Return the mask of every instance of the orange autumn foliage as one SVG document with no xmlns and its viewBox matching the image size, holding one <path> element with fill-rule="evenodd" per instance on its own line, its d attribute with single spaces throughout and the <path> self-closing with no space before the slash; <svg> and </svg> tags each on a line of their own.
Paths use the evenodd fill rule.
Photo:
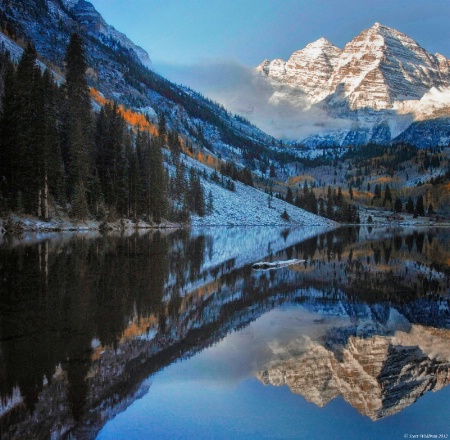
<svg viewBox="0 0 450 440">
<path fill-rule="evenodd" d="M 142 131 L 147 131 L 154 135 L 158 135 L 158 130 L 154 125 L 150 124 L 143 114 L 135 112 L 129 109 L 125 109 L 121 104 L 119 107 L 119 112 L 127 123 L 132 126 Z"/>
<path fill-rule="evenodd" d="M 144 115 L 130 109 L 126 109 L 123 105 L 119 105 L 118 111 L 125 121 L 131 126 L 141 131 L 146 131 L 153 135 L 158 135 L 158 131 L 157 127 L 149 122 Z M 184 154 L 199 161 L 199 162 L 212 168 L 218 168 L 220 163 L 219 159 L 201 152 L 192 152 L 186 145 L 185 141 L 180 138 L 181 148 Z M 97 103 L 102 106 L 108 104 L 112 105 L 113 102 L 103 97 L 98 90 L 91 88 L 90 91 L 91 98 Z"/>
<path fill-rule="evenodd" d="M 156 315 L 151 315 L 147 317 L 141 317 L 140 319 L 134 318 L 125 329 L 120 339 L 119 344 L 120 345 L 134 338 L 143 334 L 151 327 L 155 327 L 158 321 Z M 104 350 L 105 350 L 106 346 L 100 345 L 95 349 L 94 349 L 91 355 L 92 361 L 97 361 L 100 357 Z"/>
<path fill-rule="evenodd" d="M 220 160 L 208 154 L 209 155 L 207 155 L 199 151 L 200 152 L 197 152 L 195 157 L 197 161 L 212 168 L 218 168 Z"/>
<path fill-rule="evenodd" d="M 152 124 L 147 120 L 143 114 L 134 111 L 130 109 L 126 109 L 122 104 L 118 108 L 119 113 L 128 124 L 137 129 L 143 131 L 147 131 L 153 135 L 157 135 L 158 133 L 156 126 Z M 100 92 L 93 88 L 91 88 L 90 91 L 91 98 L 100 105 L 103 106 L 107 104 L 112 104 L 113 102 L 103 97 Z"/>
<path fill-rule="evenodd" d="M 310 182 L 314 182 L 315 180 L 312 176 L 308 175 L 297 175 L 299 176 L 290 177 L 288 180 L 288 186 L 293 186 L 297 184 L 305 182 L 305 181 Z"/>
<path fill-rule="evenodd" d="M 389 183 L 393 181 L 393 178 L 385 176 L 386 177 L 380 177 L 375 180 L 375 182 L 380 183 Z"/>
</svg>

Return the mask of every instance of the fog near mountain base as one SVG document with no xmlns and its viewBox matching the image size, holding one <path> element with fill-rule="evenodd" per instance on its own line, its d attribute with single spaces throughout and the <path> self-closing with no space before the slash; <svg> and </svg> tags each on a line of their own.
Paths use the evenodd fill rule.
<svg viewBox="0 0 450 440">
<path fill-rule="evenodd" d="M 186 65 L 157 65 L 155 70 L 173 82 L 187 86 L 224 106 L 228 110 L 243 116 L 265 132 L 279 139 L 300 140 L 317 133 L 349 128 L 350 124 L 347 120 L 331 118 L 324 110 L 317 106 L 311 107 L 306 96 L 299 90 L 272 83 L 258 73 L 254 69 L 232 60 L 209 60 Z"/>
</svg>

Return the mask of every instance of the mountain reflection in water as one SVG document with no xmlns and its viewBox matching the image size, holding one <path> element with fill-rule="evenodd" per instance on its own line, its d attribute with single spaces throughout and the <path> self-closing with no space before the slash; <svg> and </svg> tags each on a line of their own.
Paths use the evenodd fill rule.
<svg viewBox="0 0 450 440">
<path fill-rule="evenodd" d="M 201 372 L 215 381 L 228 380 L 224 364 L 240 378 L 255 377 L 265 385 L 287 385 L 291 391 L 322 407 L 339 395 L 363 415 L 375 420 L 400 412 L 429 390 L 438 390 L 449 383 L 450 350 L 449 339 L 450 231 L 443 229 L 389 232 L 362 228 L 343 228 L 332 231 L 266 228 L 214 228 L 205 230 L 145 233 L 125 235 L 41 235 L 3 238 L 0 248 L 0 426 L 2 438 L 58 437 L 94 438 L 105 423 L 152 389 L 149 379 L 157 380 L 155 373 L 181 359 L 197 359 L 191 356 L 202 351 L 206 355 L 218 345 L 251 330 L 253 339 L 234 355 L 223 354 L 222 368 L 209 364 Z M 252 263 L 302 259 L 306 261 L 274 271 L 252 271 Z M 272 325 L 261 325 L 269 318 Z"/>
</svg>

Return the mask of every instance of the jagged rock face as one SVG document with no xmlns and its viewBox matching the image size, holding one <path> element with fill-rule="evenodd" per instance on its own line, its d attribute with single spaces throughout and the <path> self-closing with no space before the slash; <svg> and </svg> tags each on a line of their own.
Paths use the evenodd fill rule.
<svg viewBox="0 0 450 440">
<path fill-rule="evenodd" d="M 317 101 L 319 96 L 326 97 L 324 86 L 329 80 L 336 66 L 338 58 L 342 51 L 324 38 L 320 39 L 307 45 L 304 49 L 294 52 L 287 62 L 281 59 L 277 59 L 272 61 L 266 60 L 257 67 L 257 70 L 272 78 L 292 87 L 300 88 L 309 96 L 312 101 Z"/>
<path fill-rule="evenodd" d="M 146 51 L 140 47 L 136 45 L 125 35 L 106 23 L 102 16 L 98 12 L 92 4 L 84 0 L 74 1 L 65 0 L 66 6 L 72 13 L 78 22 L 87 29 L 87 31 L 105 43 L 108 39 L 120 44 L 124 47 L 134 52 L 142 63 L 144 65 L 150 68 L 152 63 Z"/>
<path fill-rule="evenodd" d="M 335 105 L 344 99 L 350 109 L 372 108 L 377 110 L 393 108 L 394 101 L 418 100 L 432 87 L 450 86 L 449 67 L 449 60 L 439 54 L 431 55 L 405 34 L 377 23 L 369 29 L 363 31 L 351 41 L 341 50 L 323 38 L 308 45 L 302 50 L 294 52 L 287 62 L 279 59 L 272 61 L 266 60 L 255 69 L 269 78 L 290 86 L 302 89 L 310 97 L 312 104 L 327 98 L 328 105 Z"/>
<path fill-rule="evenodd" d="M 80 0 L 72 6 L 71 11 L 81 25 L 86 27 L 89 31 L 94 32 L 99 32 L 104 30 L 106 24 L 99 13 L 96 10 L 92 4 L 84 0 Z"/>
<path fill-rule="evenodd" d="M 275 361 L 266 369 L 257 374 L 258 379 L 265 384 L 277 386 L 287 385 L 293 393 L 301 395 L 307 400 L 321 407 L 340 395 L 363 415 L 375 420 L 397 413 L 413 403 L 427 391 L 440 389 L 450 383 L 450 356 L 435 356 L 432 347 L 448 344 L 449 332 L 444 330 L 437 331 L 420 326 L 414 326 L 411 332 L 407 333 L 400 332 L 396 337 L 375 336 L 370 338 L 350 337 L 345 347 L 333 346 L 327 348 L 316 342 L 311 343 L 310 349 L 302 355 L 281 361 Z"/>
</svg>

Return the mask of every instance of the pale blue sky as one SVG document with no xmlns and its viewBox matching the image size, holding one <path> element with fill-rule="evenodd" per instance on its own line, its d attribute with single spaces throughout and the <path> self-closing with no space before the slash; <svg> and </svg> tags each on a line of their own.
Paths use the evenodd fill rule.
<svg viewBox="0 0 450 440">
<path fill-rule="evenodd" d="M 288 58 L 292 52 L 323 36 L 341 48 L 354 36 L 377 21 L 407 34 L 431 53 L 439 52 L 450 58 L 450 0 L 205 0 L 90 0 L 107 21 L 147 50 L 155 66 L 171 64 L 193 64 L 210 60 L 234 60 L 248 66 L 254 66 L 266 58 Z"/>
</svg>

